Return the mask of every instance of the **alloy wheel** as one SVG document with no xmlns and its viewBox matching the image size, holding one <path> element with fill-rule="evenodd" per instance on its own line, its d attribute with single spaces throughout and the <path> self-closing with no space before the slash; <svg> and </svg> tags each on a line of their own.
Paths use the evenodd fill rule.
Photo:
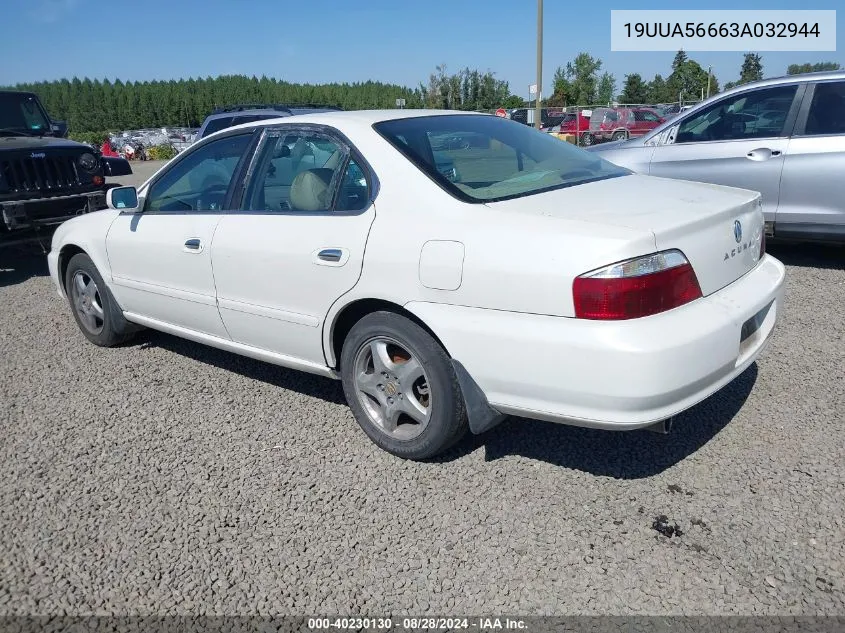
<svg viewBox="0 0 845 633">
<path fill-rule="evenodd" d="M 81 323 L 89 333 L 96 335 L 100 334 L 104 328 L 105 317 L 99 290 L 93 278 L 82 270 L 75 272 L 70 285 L 71 296 L 74 309 Z"/>
<path fill-rule="evenodd" d="M 354 363 L 354 385 L 357 396 L 370 422 L 386 434 L 398 440 L 410 440 L 416 438 L 424 431 L 430 420 L 432 409 L 430 383 L 420 361 L 400 341 L 387 337 L 375 337 L 363 344 L 357 352 Z"/>
</svg>

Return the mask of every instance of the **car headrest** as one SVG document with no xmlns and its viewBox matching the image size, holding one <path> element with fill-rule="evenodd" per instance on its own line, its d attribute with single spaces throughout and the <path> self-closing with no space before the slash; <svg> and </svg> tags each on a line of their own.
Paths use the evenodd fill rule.
<svg viewBox="0 0 845 633">
<path fill-rule="evenodd" d="M 331 202 L 329 198 L 330 186 L 334 171 L 326 168 L 318 168 L 303 171 L 294 178 L 290 188 L 289 198 L 292 209 L 304 211 L 316 211 L 327 210 Z"/>
</svg>

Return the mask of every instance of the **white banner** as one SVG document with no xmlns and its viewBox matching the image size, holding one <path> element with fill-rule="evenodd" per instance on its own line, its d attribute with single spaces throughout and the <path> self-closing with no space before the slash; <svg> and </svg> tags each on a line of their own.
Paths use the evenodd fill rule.
<svg viewBox="0 0 845 633">
<path fill-rule="evenodd" d="M 618 51 L 737 51 L 741 52 L 786 51 L 836 51 L 836 10 L 611 10 L 611 51 Z"/>
</svg>

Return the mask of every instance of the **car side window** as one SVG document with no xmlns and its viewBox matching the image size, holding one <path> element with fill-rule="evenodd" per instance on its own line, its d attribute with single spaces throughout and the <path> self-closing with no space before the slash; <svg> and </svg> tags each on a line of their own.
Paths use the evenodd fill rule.
<svg viewBox="0 0 845 633">
<path fill-rule="evenodd" d="M 331 210 L 339 173 L 345 162 L 347 154 L 346 148 L 339 143 L 315 132 L 292 131 L 278 136 L 270 136 L 265 140 L 244 197 L 243 210 L 256 211 L 293 211 L 310 212 Z"/>
<path fill-rule="evenodd" d="M 845 82 L 816 83 L 809 110 L 804 135 L 812 135 L 845 134 Z"/>
<path fill-rule="evenodd" d="M 357 211 L 366 208 L 369 200 L 369 188 L 366 176 L 363 170 L 355 160 L 354 158 L 350 158 L 343 177 L 341 181 L 340 189 L 335 209 L 339 211 Z"/>
<path fill-rule="evenodd" d="M 735 140 L 782 136 L 785 122 L 797 90 L 796 84 L 747 91 L 727 97 L 682 121 L 675 140 L 675 144 L 682 143 Z"/>
<path fill-rule="evenodd" d="M 144 209 L 146 211 L 176 212 L 193 211 L 216 211 L 221 210 L 232 179 L 238 164 L 250 144 L 252 133 L 247 133 L 214 140 L 191 151 L 174 165 L 152 184 L 147 194 Z"/>
<path fill-rule="evenodd" d="M 656 122 L 660 120 L 658 116 L 653 113 L 649 111 L 634 111 L 634 117 L 636 121 Z"/>
</svg>

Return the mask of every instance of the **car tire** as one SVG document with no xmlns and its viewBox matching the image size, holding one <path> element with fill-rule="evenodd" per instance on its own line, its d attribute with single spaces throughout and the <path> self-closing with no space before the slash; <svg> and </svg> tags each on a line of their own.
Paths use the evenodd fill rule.
<svg viewBox="0 0 845 633">
<path fill-rule="evenodd" d="M 125 319 L 121 310 L 96 267 L 86 253 L 79 253 L 70 258 L 65 275 L 65 290 L 73 314 L 79 328 L 88 340 L 98 346 L 109 347 L 123 343 L 134 335 L 140 328 Z"/>
<path fill-rule="evenodd" d="M 593 135 L 588 132 L 582 134 L 581 139 L 581 146 L 586 147 L 592 146 L 595 140 Z"/>
<path fill-rule="evenodd" d="M 627 139 L 628 134 L 624 131 L 618 131 L 613 133 L 611 140 L 614 141 L 622 140 Z"/>
<path fill-rule="evenodd" d="M 395 456 L 412 460 L 424 460 L 442 453 L 461 439 L 468 431 L 468 419 L 463 397 L 457 377 L 449 357 L 439 343 L 424 329 L 407 317 L 389 311 L 378 311 L 363 317 L 352 327 L 343 344 L 340 370 L 345 396 L 358 424 L 375 444 Z"/>
</svg>

